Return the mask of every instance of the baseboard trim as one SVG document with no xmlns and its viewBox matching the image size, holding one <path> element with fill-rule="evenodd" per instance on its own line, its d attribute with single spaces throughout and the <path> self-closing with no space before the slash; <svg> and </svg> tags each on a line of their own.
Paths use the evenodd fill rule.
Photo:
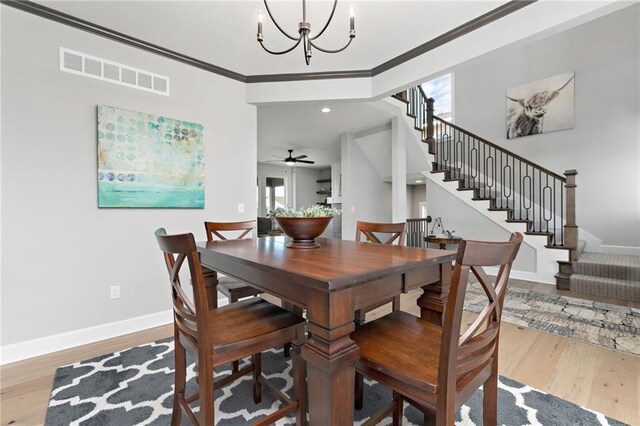
<svg viewBox="0 0 640 426">
<path fill-rule="evenodd" d="M 550 280 L 534 272 L 520 271 L 512 270 L 509 277 L 521 280 L 547 284 L 555 285 L 555 280 Z M 495 276 L 499 272 L 499 268 L 495 267 L 488 267 L 484 268 L 487 274 Z"/>
<path fill-rule="evenodd" d="M 164 311 L 125 320 L 118 321 L 53 335 L 8 345 L 0 346 L 0 365 L 6 364 L 71 348 L 152 328 L 172 323 L 172 310 Z"/>
<path fill-rule="evenodd" d="M 601 248 L 603 253 L 616 254 L 620 254 L 640 256 L 640 247 L 626 246 L 602 245 Z M 590 250 L 585 250 L 588 251 Z"/>
<path fill-rule="evenodd" d="M 0 365 L 3 365 L 72 348 L 153 328 L 169 324 L 173 321 L 172 310 L 167 310 L 156 313 L 76 330 L 21 342 L 0 347 Z M 218 307 L 228 305 L 228 299 L 224 297 L 218 299 Z"/>
</svg>

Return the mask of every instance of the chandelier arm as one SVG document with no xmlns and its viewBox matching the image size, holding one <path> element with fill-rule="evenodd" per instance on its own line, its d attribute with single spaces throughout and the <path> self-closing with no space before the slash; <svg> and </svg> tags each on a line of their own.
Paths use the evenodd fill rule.
<svg viewBox="0 0 640 426">
<path fill-rule="evenodd" d="M 284 31 L 280 25 L 277 22 L 272 14 L 270 9 L 267 3 L 267 0 L 263 0 L 266 9 L 269 16 L 276 27 L 281 33 L 290 39 L 296 41 L 294 40 L 299 40 L 299 38 L 291 36 L 291 35 Z"/>
<path fill-rule="evenodd" d="M 321 36 L 325 30 L 326 30 L 332 19 L 334 15 L 334 13 L 336 9 L 337 4 L 337 0 L 334 0 L 334 4 L 333 5 L 332 10 L 328 19 L 321 31 L 314 36 L 309 38 L 311 39 L 309 40 L 314 40 Z"/>
<path fill-rule="evenodd" d="M 326 53 L 338 53 L 346 49 L 351 43 L 354 37 L 350 37 L 348 42 L 341 48 L 333 50 L 329 49 L 324 49 L 320 47 L 315 44 L 310 40 L 309 39 L 309 44 L 319 51 Z"/>
<path fill-rule="evenodd" d="M 285 54 L 293 50 L 299 45 L 302 40 L 302 38 L 298 38 L 295 44 L 291 47 L 285 50 L 281 51 L 273 51 L 267 48 L 262 41 L 259 42 L 263 49 L 269 53 L 275 55 L 280 55 Z"/>
</svg>

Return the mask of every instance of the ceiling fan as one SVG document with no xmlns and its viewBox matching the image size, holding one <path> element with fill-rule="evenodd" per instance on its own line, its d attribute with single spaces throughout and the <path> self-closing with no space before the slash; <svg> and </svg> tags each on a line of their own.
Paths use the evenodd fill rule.
<svg viewBox="0 0 640 426">
<path fill-rule="evenodd" d="M 297 164 L 298 163 L 313 164 L 316 162 L 314 161 L 304 160 L 304 158 L 307 158 L 307 155 L 301 155 L 294 157 L 292 155 L 293 149 L 289 149 L 288 152 L 289 154 L 287 158 L 277 157 L 281 159 L 277 160 L 271 160 L 267 162 L 283 162 L 288 166 L 293 166 Z"/>
</svg>

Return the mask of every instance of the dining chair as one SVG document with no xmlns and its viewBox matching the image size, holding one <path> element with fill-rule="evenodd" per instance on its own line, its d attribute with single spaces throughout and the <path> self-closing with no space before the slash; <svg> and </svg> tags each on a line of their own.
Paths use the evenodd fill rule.
<svg viewBox="0 0 640 426">
<path fill-rule="evenodd" d="M 257 221 L 253 220 L 248 221 L 234 222 L 204 222 L 207 237 L 207 241 L 222 240 L 228 240 L 230 232 L 235 234 L 232 239 L 241 239 L 245 238 L 250 234 L 250 238 L 256 238 Z M 225 276 L 219 278 L 216 272 L 203 266 L 206 281 L 213 279 L 217 279 L 217 289 L 228 298 L 229 302 L 233 303 L 242 298 L 255 296 L 261 293 L 261 291 L 250 285 L 234 278 Z"/>
<path fill-rule="evenodd" d="M 306 414 L 305 365 L 300 356 L 300 348 L 305 340 L 305 320 L 260 298 L 255 297 L 217 308 L 209 306 L 201 265 L 193 234 L 167 235 L 165 229 L 160 228 L 155 233 L 159 246 L 163 253 L 171 284 L 174 316 L 175 368 L 175 385 L 171 425 L 180 425 L 183 411 L 193 425 L 215 425 L 214 400 L 214 389 L 224 386 L 249 373 L 253 373 L 253 398 L 255 403 L 261 402 L 263 385 L 271 390 L 284 406 L 254 423 L 260 425 L 270 424 L 290 413 L 297 412 L 297 425 L 306 425 Z M 292 364 L 295 399 L 291 400 L 268 381 L 261 372 L 261 352 L 289 342 L 293 343 Z M 251 355 L 251 364 L 214 382 L 214 367 L 242 359 Z M 186 378 L 187 372 L 186 351 L 196 359 L 196 379 L 198 391 L 190 395 L 186 394 Z M 192 289 L 192 299 L 188 295 L 189 289 L 184 288 L 180 277 L 181 271 L 186 262 Z M 199 419 L 189 405 L 199 400 Z"/>
<path fill-rule="evenodd" d="M 401 311 L 379 318 L 356 329 L 350 336 L 360 348 L 361 356 L 356 365 L 357 372 L 371 378 L 393 390 L 393 402 L 373 416 L 363 425 L 368 426 L 376 423 L 393 413 L 393 426 L 402 424 L 403 401 L 407 401 L 425 413 L 425 420 L 435 414 L 436 426 L 454 425 L 456 411 L 479 387 L 483 385 L 483 426 L 497 425 L 498 344 L 502 310 L 510 272 L 523 238 L 520 233 L 514 233 L 507 242 L 461 241 L 458 251 L 442 327 Z M 461 333 L 463 307 L 470 274 L 475 276 L 487 297 L 487 302 L 484 308 L 468 328 Z M 499 266 L 498 274 L 493 281 L 482 268 Z M 356 394 L 356 402 L 363 397 Z"/>
<path fill-rule="evenodd" d="M 243 298 L 257 296 L 263 292 L 242 281 L 232 277 L 225 276 L 219 277 L 217 272 L 203 266 L 203 270 L 206 286 L 213 286 L 217 285 L 217 290 L 226 296 L 230 303 L 234 303 Z M 236 234 L 232 239 L 242 239 L 246 237 L 250 234 L 250 238 L 256 238 L 257 221 L 251 220 L 250 221 L 232 222 L 204 222 L 207 237 L 207 241 L 221 240 L 224 241 L 228 240 L 229 232 Z M 290 357 L 291 343 L 284 344 L 284 357 Z M 288 311 L 298 314 L 302 314 L 301 310 L 294 307 L 286 306 Z M 240 364 L 235 360 L 232 364 L 232 372 L 237 372 Z M 212 306 L 217 306 L 217 299 L 209 302 L 216 304 Z M 210 292 L 209 295 L 215 295 L 215 292 Z"/>
<path fill-rule="evenodd" d="M 395 243 L 398 245 L 404 245 L 406 238 L 406 223 L 382 223 L 357 221 L 356 226 L 356 234 L 355 241 L 361 242 L 363 235 L 367 241 L 376 244 L 392 245 Z M 390 299 L 362 309 L 355 312 L 355 319 L 356 325 L 364 325 L 366 313 L 387 303 L 392 302 L 392 311 L 396 311 L 400 310 L 400 296 L 399 295 Z M 388 235 L 382 242 L 380 234 Z"/>
</svg>

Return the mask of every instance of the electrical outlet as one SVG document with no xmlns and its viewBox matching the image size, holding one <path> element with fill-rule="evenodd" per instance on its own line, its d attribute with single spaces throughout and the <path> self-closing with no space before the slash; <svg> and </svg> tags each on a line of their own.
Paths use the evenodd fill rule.
<svg viewBox="0 0 640 426">
<path fill-rule="evenodd" d="M 245 207 L 244 203 L 238 203 L 238 213 L 244 213 L 245 209 Z"/>
<path fill-rule="evenodd" d="M 110 289 L 110 297 L 111 299 L 115 299 L 120 298 L 120 286 L 111 286 Z"/>
</svg>

